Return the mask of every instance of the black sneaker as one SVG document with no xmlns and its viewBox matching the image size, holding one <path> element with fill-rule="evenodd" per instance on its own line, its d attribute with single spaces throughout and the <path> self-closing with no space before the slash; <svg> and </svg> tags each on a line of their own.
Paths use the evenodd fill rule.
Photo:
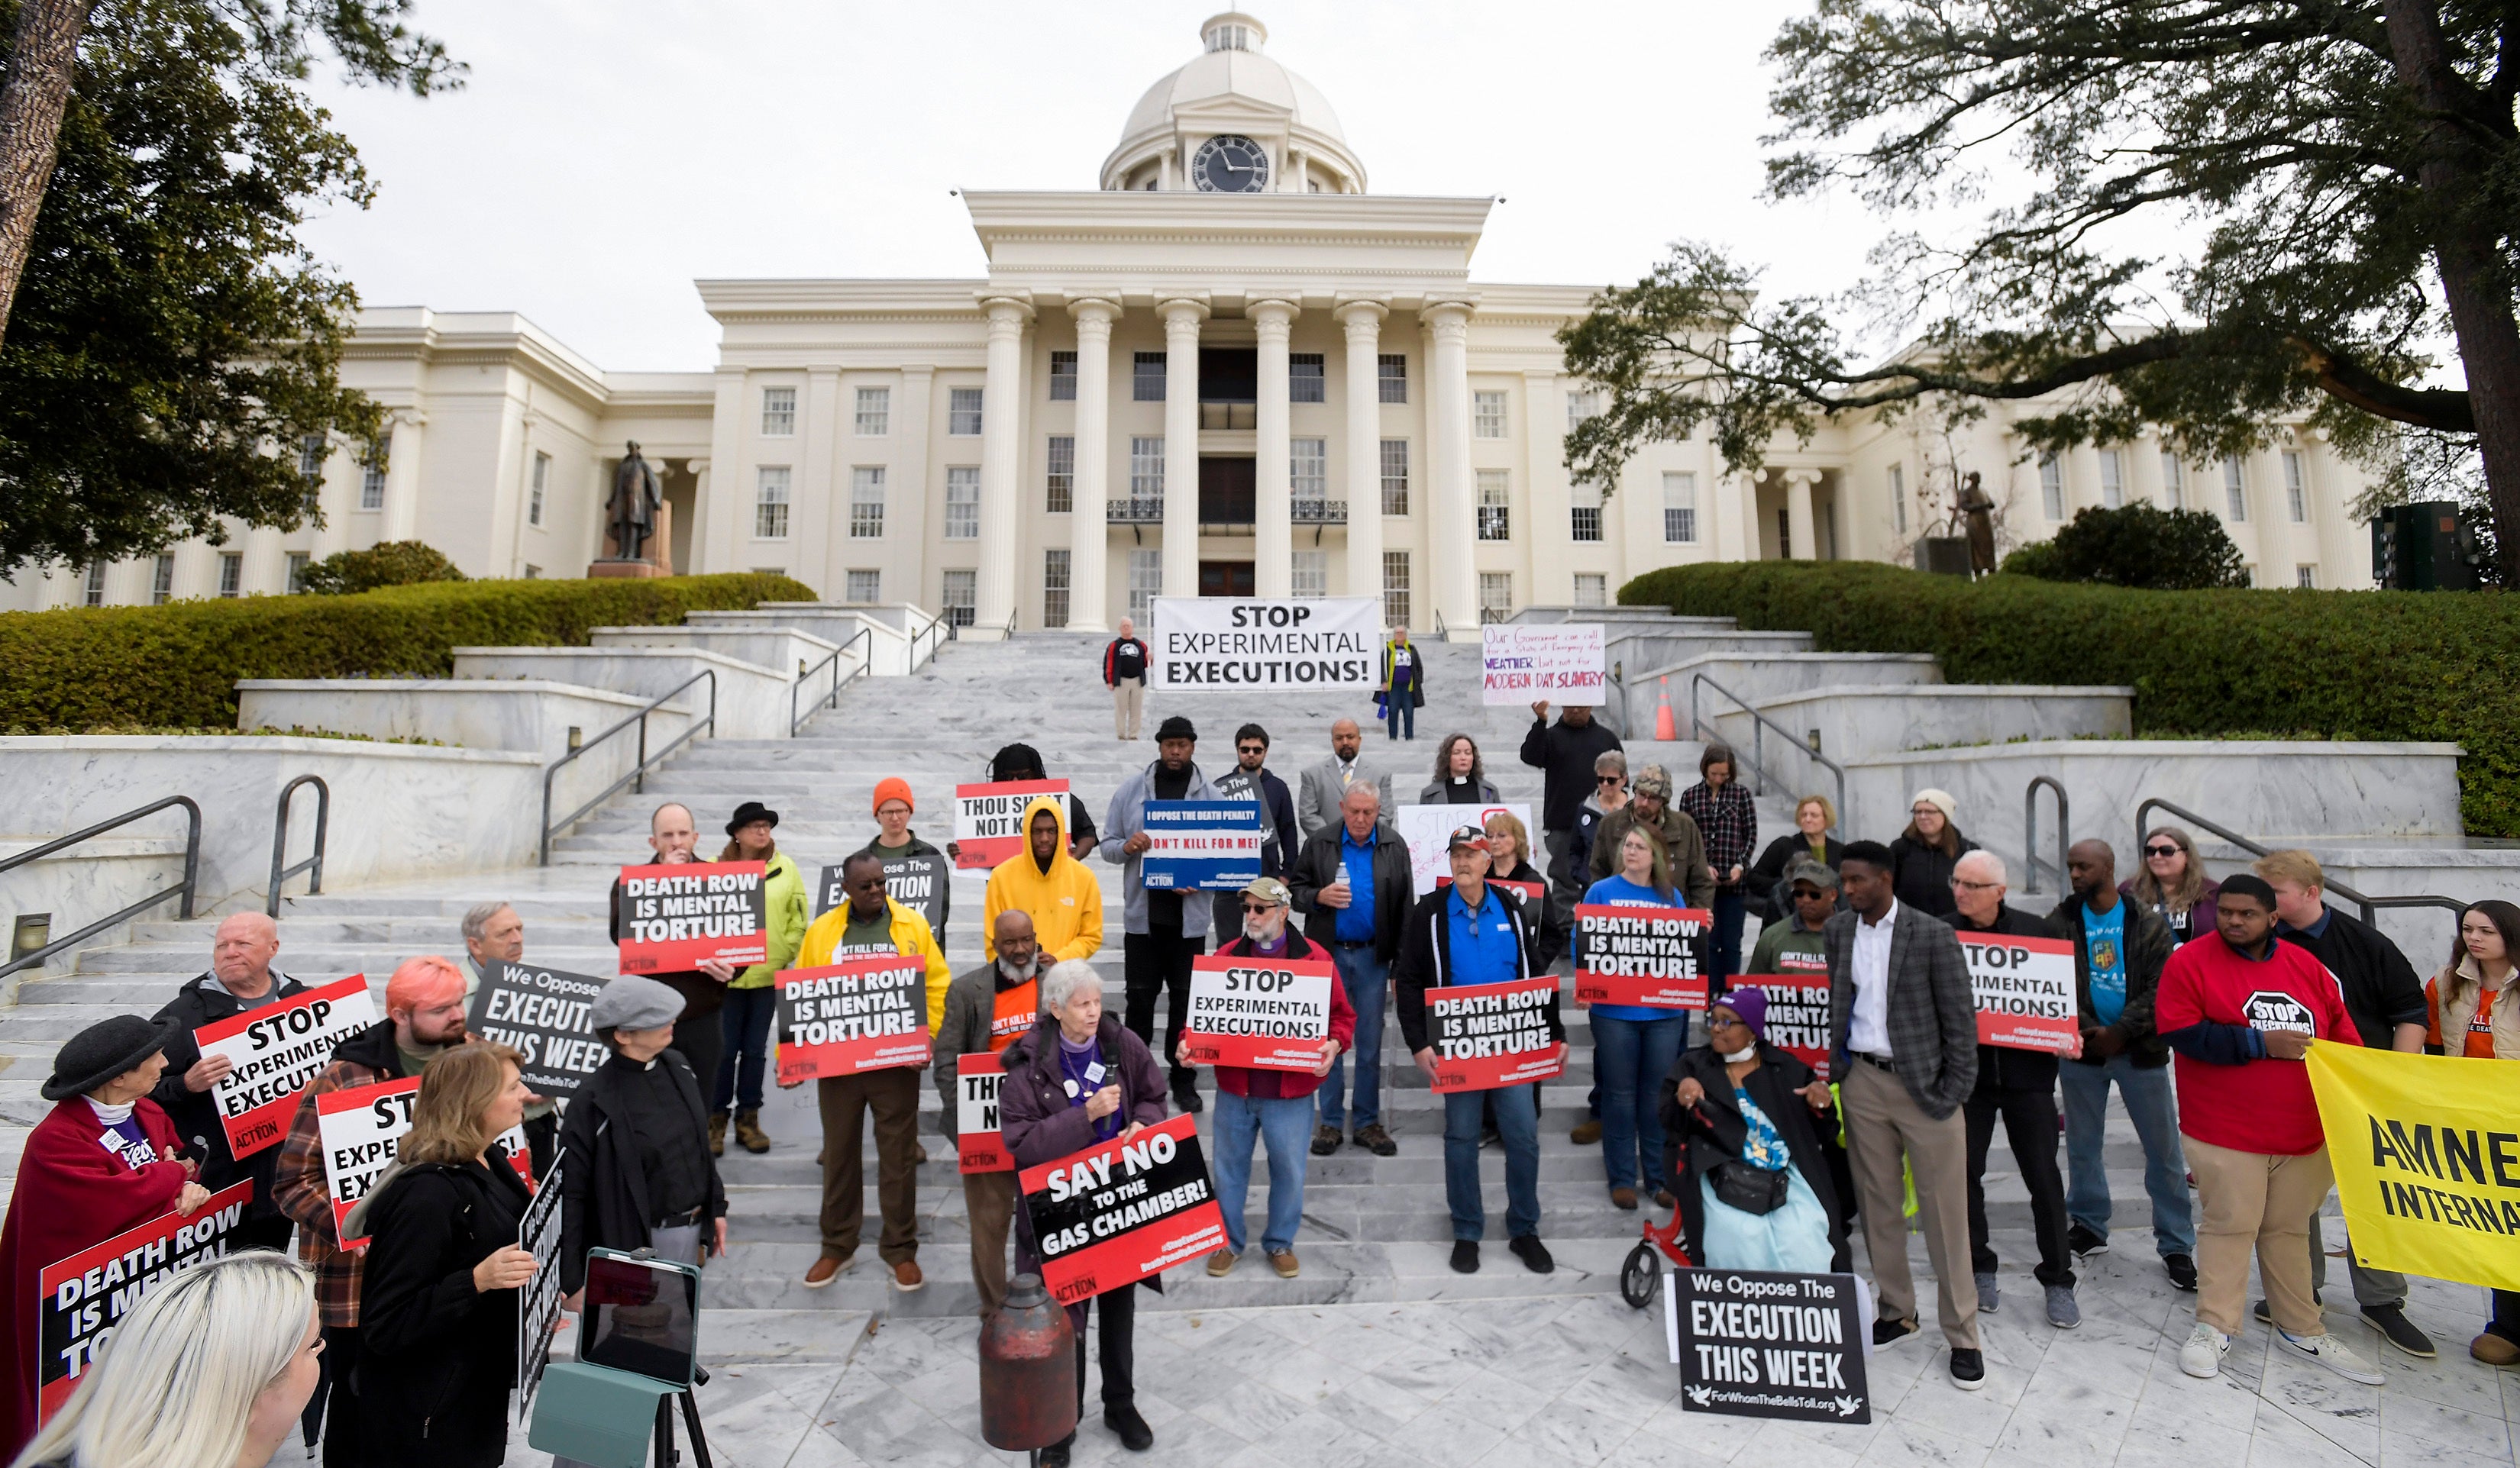
<svg viewBox="0 0 2520 1468">
<path fill-rule="evenodd" d="M 1173 1098 L 1177 1111 L 1186 1114 L 1198 1114 L 1203 1108 L 1203 1103 L 1199 1094 L 1194 1088 L 1174 1091 Z"/>
<path fill-rule="evenodd" d="M 1553 1271 L 1553 1259 L 1536 1235 L 1521 1235 L 1509 1240 L 1509 1250 L 1524 1262 L 1529 1269 L 1537 1273 L 1548 1273 Z"/>
<path fill-rule="evenodd" d="M 1451 1256 L 1450 1264 L 1453 1270 L 1464 1274 L 1477 1272 L 1480 1267 L 1480 1247 L 1478 1241 L 1463 1239 L 1455 1241 Z"/>
<path fill-rule="evenodd" d="M 1876 1348 L 1894 1345 L 1916 1334 L 1919 1327 L 1914 1323 L 1902 1321 L 1883 1316 L 1876 1318 L 1872 1331 L 1872 1344 Z"/>
<path fill-rule="evenodd" d="M 1963 1391 L 1980 1391 L 1984 1385 L 1985 1371 L 1981 1350 L 1955 1348 L 1951 1351 L 1949 1369 L 1954 1385 Z"/>
<path fill-rule="evenodd" d="M 2431 1339 L 2407 1317 L 2401 1304 L 2362 1308 L 2362 1314 L 2393 1347 L 2411 1357 L 2430 1359 L 2437 1356 L 2437 1349 Z"/>
<path fill-rule="evenodd" d="M 2195 1292 L 2197 1288 L 2198 1274 L 2192 1256 L 2184 1253 L 2173 1253 L 2162 1256 L 2163 1267 L 2170 1280 L 2176 1288 L 2183 1292 Z"/>
<path fill-rule="evenodd" d="M 1040 1468 L 1069 1468 L 1072 1447 L 1075 1436 L 1072 1431 L 1068 1437 L 1040 1450 L 1037 1462 Z"/>
<path fill-rule="evenodd" d="M 1133 1405 L 1105 1405 L 1104 1425 L 1120 1438 L 1122 1445 L 1132 1451 L 1145 1451 L 1151 1447 L 1154 1440 L 1150 1427 Z"/>
<path fill-rule="evenodd" d="M 2078 1223 L 2070 1225 L 2067 1240 L 2070 1251 L 2079 1258 L 2108 1253 L 2109 1245 L 2106 1236 Z"/>
</svg>

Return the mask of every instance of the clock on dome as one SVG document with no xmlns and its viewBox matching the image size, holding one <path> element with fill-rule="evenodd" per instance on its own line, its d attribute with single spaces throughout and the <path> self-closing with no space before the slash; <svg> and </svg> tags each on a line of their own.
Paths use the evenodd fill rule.
<svg viewBox="0 0 2520 1468">
<path fill-rule="evenodd" d="M 1194 154 L 1189 170 L 1196 191 L 1223 193 L 1263 193 L 1269 178 L 1269 158 L 1262 147 L 1244 135 L 1220 135 L 1209 138 Z"/>
</svg>

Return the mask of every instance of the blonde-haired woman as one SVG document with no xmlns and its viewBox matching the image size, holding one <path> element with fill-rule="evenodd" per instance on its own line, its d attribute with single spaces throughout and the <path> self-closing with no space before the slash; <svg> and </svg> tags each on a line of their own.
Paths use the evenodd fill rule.
<svg viewBox="0 0 2520 1468">
<path fill-rule="evenodd" d="M 370 1238 L 361 1295 L 360 1403 L 367 1464 L 436 1468 L 493 1468 L 506 1457 L 508 1400 L 516 1371 L 519 1288 L 533 1277 L 534 1259 L 518 1245 L 518 1227 L 530 1195 L 493 1139 L 520 1122 L 526 1097 L 517 1050 L 477 1041 L 439 1056 L 425 1073 L 395 1165 L 349 1214 L 345 1234 Z"/>
<path fill-rule="evenodd" d="M 1788 894 L 1780 890 L 1783 873 L 1795 859 L 1809 857 L 1835 871 L 1845 844 L 1832 833 L 1838 819 L 1833 803 L 1824 795 L 1814 793 L 1799 798 L 1794 810 L 1794 830 L 1777 837 L 1762 852 L 1744 884 L 1748 899 L 1756 905 L 1756 912 L 1771 923 L 1792 915 Z"/>
<path fill-rule="evenodd" d="M 280 1253 L 248 1251 L 201 1264 L 150 1287 L 118 1324 L 110 1343 L 65 1405 L 14 1462 L 22 1468 L 262 1468 L 290 1434 L 320 1379 L 321 1335 L 311 1275 Z"/>
</svg>

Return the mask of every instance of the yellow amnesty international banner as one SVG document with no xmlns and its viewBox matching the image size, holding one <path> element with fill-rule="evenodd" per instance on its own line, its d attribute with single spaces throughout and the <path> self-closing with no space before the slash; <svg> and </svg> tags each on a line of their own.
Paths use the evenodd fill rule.
<svg viewBox="0 0 2520 1468">
<path fill-rule="evenodd" d="M 2314 1044 L 2306 1059 L 2357 1261 L 2367 1267 L 2520 1291 L 2520 1062 L 2409 1054 L 2322 1042 Z"/>
</svg>

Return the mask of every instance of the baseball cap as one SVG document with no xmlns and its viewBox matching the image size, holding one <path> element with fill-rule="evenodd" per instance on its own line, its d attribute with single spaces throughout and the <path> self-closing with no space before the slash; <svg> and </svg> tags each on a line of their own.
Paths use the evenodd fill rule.
<svg viewBox="0 0 2520 1468">
<path fill-rule="evenodd" d="M 1490 846 L 1485 831 L 1479 826 L 1465 825 L 1455 829 L 1448 840 L 1447 852 L 1466 847 L 1483 852 L 1490 851 Z"/>
<path fill-rule="evenodd" d="M 1263 876 L 1253 880 L 1240 890 L 1243 895 L 1257 898 L 1273 906 L 1291 906 L 1291 893 L 1284 883 L 1274 877 Z"/>
</svg>

